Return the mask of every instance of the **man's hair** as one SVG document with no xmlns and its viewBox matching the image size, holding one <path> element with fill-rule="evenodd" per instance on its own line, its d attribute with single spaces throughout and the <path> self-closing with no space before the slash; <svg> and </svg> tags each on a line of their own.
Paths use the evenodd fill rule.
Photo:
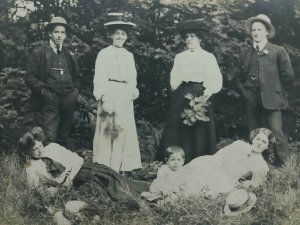
<svg viewBox="0 0 300 225">
<path fill-rule="evenodd" d="M 170 146 L 166 148 L 165 157 L 166 162 L 170 157 L 172 155 L 175 153 L 180 153 L 183 159 L 185 159 L 185 153 L 183 149 L 179 146 Z"/>
<path fill-rule="evenodd" d="M 53 32 L 53 31 L 57 26 L 61 26 L 65 28 L 65 31 L 67 35 L 68 29 L 66 26 L 59 24 L 52 24 L 54 25 L 49 25 L 48 30 L 47 28 L 47 32 L 48 34 Z"/>
<path fill-rule="evenodd" d="M 253 23 L 258 22 L 262 23 L 265 27 L 268 32 L 270 32 L 270 30 L 268 24 L 260 20 L 254 20 L 251 24 L 251 28 L 252 30 Z"/>
</svg>

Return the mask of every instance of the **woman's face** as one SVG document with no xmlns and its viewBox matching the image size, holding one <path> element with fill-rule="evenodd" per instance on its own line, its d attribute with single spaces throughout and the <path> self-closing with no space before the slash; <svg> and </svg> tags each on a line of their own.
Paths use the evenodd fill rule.
<svg viewBox="0 0 300 225">
<path fill-rule="evenodd" d="M 201 41 L 197 36 L 195 33 L 187 33 L 185 37 L 185 41 L 188 48 L 188 49 L 192 49 L 192 50 L 197 48 L 200 47 L 200 41 Z"/>
<path fill-rule="evenodd" d="M 124 44 L 127 39 L 127 34 L 124 30 L 120 29 L 116 29 L 114 33 L 111 35 L 112 41 L 112 45 L 119 48 L 123 47 Z"/>
<path fill-rule="evenodd" d="M 37 158 L 41 158 L 42 156 L 42 152 L 43 146 L 42 142 L 36 141 L 35 140 L 35 144 L 30 154 L 32 157 Z"/>
<path fill-rule="evenodd" d="M 261 153 L 268 148 L 269 144 L 269 140 L 267 135 L 261 132 L 257 134 L 252 141 L 252 150 L 257 153 Z"/>
</svg>

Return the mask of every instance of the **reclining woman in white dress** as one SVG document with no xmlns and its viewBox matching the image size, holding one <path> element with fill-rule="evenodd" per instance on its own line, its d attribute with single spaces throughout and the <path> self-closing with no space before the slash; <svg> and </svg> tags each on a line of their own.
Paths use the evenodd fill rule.
<svg viewBox="0 0 300 225">
<path fill-rule="evenodd" d="M 213 198 L 217 197 L 220 193 L 228 193 L 242 187 L 248 189 L 250 186 L 257 187 L 265 182 L 269 168 L 267 163 L 261 154 L 266 150 L 275 147 L 275 138 L 270 130 L 265 128 L 259 128 L 252 131 L 250 135 L 250 143 L 239 140 L 221 149 L 213 155 L 203 156 L 196 158 L 181 168 L 176 174 L 178 183 L 174 185 L 174 189 L 170 195 L 174 196 L 174 192 L 177 192 L 177 196 L 182 196 L 186 197 L 199 195 L 209 196 Z"/>
</svg>

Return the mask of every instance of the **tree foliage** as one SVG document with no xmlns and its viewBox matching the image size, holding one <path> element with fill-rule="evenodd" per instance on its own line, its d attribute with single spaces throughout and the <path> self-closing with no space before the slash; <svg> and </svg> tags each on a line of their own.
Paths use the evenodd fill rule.
<svg viewBox="0 0 300 225">
<path fill-rule="evenodd" d="M 134 21 L 138 26 L 125 46 L 134 54 L 138 73 L 138 87 L 140 91 L 140 97 L 135 103 L 136 119 L 145 119 L 153 123 L 160 123 L 164 121 L 167 114 L 170 96 L 169 77 L 175 55 L 183 50 L 184 45 L 176 30 L 177 23 L 186 19 L 202 18 L 209 30 L 202 33 L 202 47 L 216 56 L 222 72 L 224 81 L 224 86 L 222 90 L 215 98 L 215 107 L 217 132 L 219 137 L 225 137 L 242 136 L 245 132 L 244 119 L 242 113 L 243 107 L 240 97 L 233 89 L 231 81 L 236 70 L 239 49 L 251 42 L 244 30 L 243 23 L 247 18 L 263 13 L 268 15 L 278 31 L 273 42 L 285 46 L 290 55 L 297 78 L 293 86 L 288 90 L 291 106 L 287 112 L 289 116 L 286 122 L 290 137 L 299 138 L 297 134 L 299 127 L 293 125 L 300 111 L 298 96 L 300 61 L 300 42 L 298 41 L 300 29 L 300 0 L 231 0 L 227 1 L 207 0 L 128 0 L 34 0 L 30 1 L 22 0 L 6 0 L 0 2 L 0 53 L 1 59 L 0 68 L 12 67 L 26 69 L 27 58 L 32 49 L 43 44 L 47 39 L 47 35 L 44 31 L 45 24 L 53 16 L 62 16 L 66 18 L 71 28 L 66 45 L 76 53 L 79 61 L 81 70 L 82 92 L 88 99 L 92 99 L 94 65 L 97 54 L 101 49 L 109 45 L 110 41 L 106 35 L 103 25 L 107 12 L 128 12 L 132 13 Z M 6 90 L 7 84 L 2 82 L 0 86 Z M 7 98 L 8 93 L 4 93 L 1 98 Z M 30 6 L 21 2 L 30 2 Z M 17 112 L 24 110 L 14 108 Z M 18 7 L 24 7 L 21 11 Z M 8 119 L 7 116 L 0 119 Z"/>
</svg>

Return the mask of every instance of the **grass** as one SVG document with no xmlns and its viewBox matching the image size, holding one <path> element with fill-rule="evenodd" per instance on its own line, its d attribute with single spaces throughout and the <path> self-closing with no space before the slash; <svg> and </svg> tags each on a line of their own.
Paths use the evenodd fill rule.
<svg viewBox="0 0 300 225">
<path fill-rule="evenodd" d="M 76 224 L 89 225 L 97 224 L 104 225 L 108 224 L 137 225 L 164 225 L 234 225 L 296 225 L 300 224 L 300 178 L 299 155 L 300 143 L 295 143 L 291 151 L 291 158 L 285 166 L 279 169 L 271 168 L 267 182 L 258 189 L 252 190 L 257 195 L 257 202 L 254 208 L 247 213 L 232 217 L 225 216 L 222 212 L 225 200 L 225 195 L 213 200 L 201 197 L 185 199 L 179 199 L 177 204 L 165 203 L 163 207 L 159 207 L 140 201 L 140 210 L 131 210 L 124 204 L 114 202 L 104 198 L 95 198 L 91 197 L 91 193 L 85 194 L 80 194 L 75 190 L 61 190 L 56 196 L 50 197 L 44 194 L 37 193 L 36 191 L 28 189 L 26 183 L 23 165 L 17 155 L 13 153 L 8 155 L 2 154 L 0 157 L 1 162 L 0 167 L 0 225 L 48 225 L 55 224 L 53 221 L 53 212 L 62 209 L 64 203 L 70 200 L 83 200 L 93 202 L 97 207 L 99 217 L 92 219 L 85 217 L 78 219 Z"/>
</svg>

